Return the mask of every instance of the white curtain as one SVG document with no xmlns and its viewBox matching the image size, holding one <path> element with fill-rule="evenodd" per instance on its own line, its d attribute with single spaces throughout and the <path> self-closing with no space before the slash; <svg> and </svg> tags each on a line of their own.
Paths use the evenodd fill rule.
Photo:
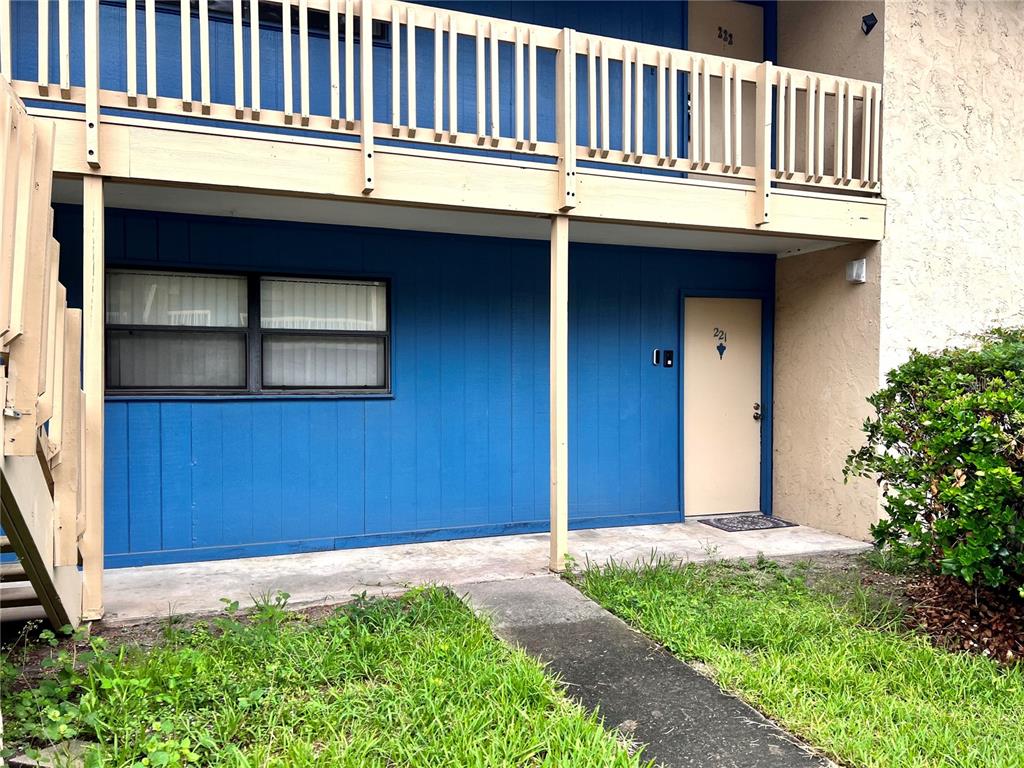
<svg viewBox="0 0 1024 768">
<path fill-rule="evenodd" d="M 106 362 L 108 386 L 116 388 L 208 388 L 225 387 L 242 388 L 246 385 L 245 337 L 243 333 L 213 332 L 184 332 L 111 330 L 108 335 Z"/>
<path fill-rule="evenodd" d="M 337 338 L 329 336 L 303 336 L 287 334 L 264 335 L 263 354 L 263 369 L 264 385 L 274 387 L 370 387 L 381 388 L 385 386 L 384 339 Z"/>
<path fill-rule="evenodd" d="M 261 326 L 267 329 L 358 331 L 386 331 L 386 285 L 378 282 L 361 282 L 287 278 L 263 278 L 261 282 Z"/>
<path fill-rule="evenodd" d="M 244 327 L 247 323 L 247 301 L 246 278 L 230 276 L 183 274 L 162 272 L 125 271 L 111 270 L 107 275 L 106 319 L 108 324 L 127 325 L 148 325 L 184 327 Z"/>
</svg>

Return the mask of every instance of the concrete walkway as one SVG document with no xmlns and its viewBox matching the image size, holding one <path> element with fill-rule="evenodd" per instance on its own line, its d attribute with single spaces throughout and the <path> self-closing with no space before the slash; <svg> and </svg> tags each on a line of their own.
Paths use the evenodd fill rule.
<svg viewBox="0 0 1024 768">
<path fill-rule="evenodd" d="M 177 614 L 219 611 L 221 597 L 237 599 L 245 605 L 250 596 L 287 591 L 294 606 L 347 601 L 354 594 L 396 594 L 415 584 L 446 584 L 458 590 L 461 585 L 518 579 L 547 573 L 548 539 L 547 533 L 496 537 L 174 565 L 111 569 L 104 576 L 106 622 L 131 622 Z M 755 557 L 761 552 L 770 557 L 854 551 L 867 547 L 862 542 L 804 527 L 730 533 L 693 521 L 682 524 L 624 527 L 570 531 L 570 552 L 578 561 L 607 562 L 610 557 L 626 563 L 649 557 L 652 552 L 685 560 Z"/>
<path fill-rule="evenodd" d="M 566 685 L 568 694 L 590 709 L 599 709 L 607 727 L 619 729 L 635 742 L 646 745 L 644 756 L 667 768 L 818 768 L 835 765 L 813 754 L 746 704 L 722 691 L 713 683 L 553 575 L 525 579 L 471 584 L 462 590 L 475 610 L 490 617 L 499 636 L 543 661 Z"/>
</svg>

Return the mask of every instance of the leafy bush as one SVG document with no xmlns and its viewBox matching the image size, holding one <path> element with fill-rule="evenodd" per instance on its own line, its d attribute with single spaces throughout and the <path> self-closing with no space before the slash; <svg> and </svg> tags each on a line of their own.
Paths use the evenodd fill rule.
<svg viewBox="0 0 1024 768">
<path fill-rule="evenodd" d="M 883 504 L 888 516 L 871 529 L 878 543 L 944 573 L 997 588 L 1017 588 L 1024 597 L 1024 353 L 1024 329 L 996 329 L 979 338 L 975 346 L 925 354 L 915 351 L 907 362 L 889 373 L 887 385 L 868 399 L 877 412 L 863 424 L 867 442 L 847 458 L 845 476 L 875 476 L 885 492 Z"/>
</svg>

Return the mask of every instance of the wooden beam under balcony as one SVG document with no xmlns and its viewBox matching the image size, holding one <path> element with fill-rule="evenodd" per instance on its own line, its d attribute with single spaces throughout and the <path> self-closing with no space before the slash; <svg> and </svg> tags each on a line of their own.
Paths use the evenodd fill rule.
<svg viewBox="0 0 1024 768">
<path fill-rule="evenodd" d="M 105 176 L 117 180 L 337 199 L 367 200 L 361 181 L 363 166 L 359 144 L 306 140 L 285 136 L 187 126 L 155 126 L 147 121 L 110 117 L 101 124 Z M 778 189 L 772 192 L 772 221 L 756 228 L 751 223 L 755 187 L 580 168 L 575 176 L 582 201 L 569 215 L 584 220 L 741 232 L 757 231 L 826 239 L 877 240 L 883 235 L 885 203 L 875 198 Z M 544 216 L 555 215 L 559 192 L 558 166 L 499 158 L 484 158 L 403 147 L 377 146 L 375 153 L 376 187 L 372 198 L 383 203 Z M 80 117 L 48 112 L 56 127 L 55 172 L 67 176 L 89 175 L 92 171 L 83 160 L 84 134 Z"/>
</svg>

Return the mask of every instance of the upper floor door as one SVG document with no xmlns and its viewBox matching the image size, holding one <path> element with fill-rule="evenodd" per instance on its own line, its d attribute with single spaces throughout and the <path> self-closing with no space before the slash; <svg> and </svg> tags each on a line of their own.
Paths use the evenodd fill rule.
<svg viewBox="0 0 1024 768">
<path fill-rule="evenodd" d="M 764 12 L 761 6 L 734 0 L 710 0 L 688 3 L 688 49 L 700 53 L 759 62 L 764 60 Z M 720 73 L 713 68 L 710 71 L 710 160 L 719 161 L 724 159 L 723 100 Z M 741 110 L 746 125 L 751 125 L 756 106 L 754 83 L 743 84 Z M 748 164 L 753 161 L 755 150 L 755 136 L 753 130 L 746 130 L 741 138 L 743 156 Z M 688 84 L 691 110 L 694 98 L 695 79 L 690 78 Z M 694 157 L 692 141 L 699 138 L 696 129 L 690 131 L 690 156 Z"/>
<path fill-rule="evenodd" d="M 764 14 L 761 6 L 734 0 L 708 0 L 688 3 L 688 37 L 687 48 L 696 52 L 760 62 L 764 60 Z"/>
</svg>

